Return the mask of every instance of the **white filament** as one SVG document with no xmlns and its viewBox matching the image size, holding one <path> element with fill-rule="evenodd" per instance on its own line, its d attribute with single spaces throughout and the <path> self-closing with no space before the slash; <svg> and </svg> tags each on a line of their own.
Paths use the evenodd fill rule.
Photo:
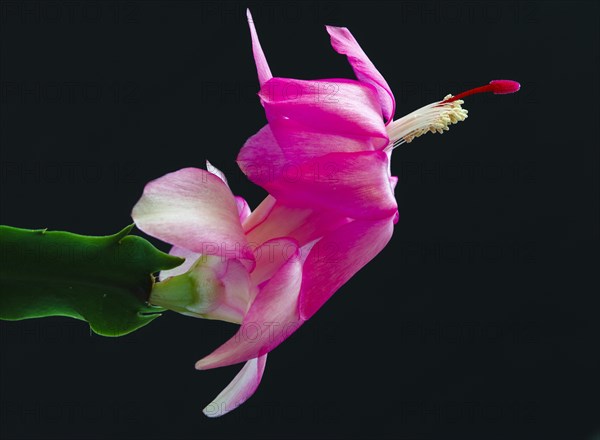
<svg viewBox="0 0 600 440">
<path fill-rule="evenodd" d="M 405 143 L 410 143 L 414 139 L 428 132 L 441 134 L 445 131 L 448 131 L 450 125 L 466 120 L 468 111 L 460 106 L 465 102 L 460 100 L 445 102 L 453 96 L 447 95 L 444 100 L 432 103 L 412 112 L 405 116 L 399 119 L 394 121 L 387 126 L 387 132 L 391 142 L 385 150 L 391 150 Z"/>
</svg>

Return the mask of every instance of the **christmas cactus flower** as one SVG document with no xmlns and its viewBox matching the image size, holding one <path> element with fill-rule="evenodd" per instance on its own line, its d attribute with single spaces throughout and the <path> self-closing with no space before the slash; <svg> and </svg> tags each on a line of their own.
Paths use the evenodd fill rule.
<svg viewBox="0 0 600 440">
<path fill-rule="evenodd" d="M 168 174 L 147 184 L 142 197 L 133 209 L 132 218 L 141 230 L 174 246 L 170 254 L 187 259 L 183 265 L 162 272 L 151 293 L 150 302 L 187 315 L 241 324 L 237 333 L 217 349 L 196 363 L 196 368 L 203 370 L 245 362 L 245 366 L 232 381 L 203 411 L 210 417 L 223 415 L 247 400 L 256 390 L 264 372 L 267 355 L 306 321 L 345 283 L 386 246 L 399 217 L 393 191 L 398 179 L 390 173 L 390 159 L 394 148 L 428 132 L 442 132 L 467 117 L 460 98 L 478 92 L 511 93 L 519 89 L 518 83 L 505 80 L 493 81 L 488 85 L 432 103 L 394 121 L 395 99 L 387 83 L 346 28 L 327 26 L 333 48 L 348 59 L 358 79 L 328 79 L 308 81 L 273 76 L 261 47 L 251 16 L 248 11 L 253 50 L 260 86 L 259 96 L 269 123 L 246 142 L 238 156 L 238 164 L 248 178 L 269 192 L 269 196 L 252 212 L 245 201 L 231 193 L 224 175 L 207 162 L 207 170 L 189 168 Z"/>
<path fill-rule="evenodd" d="M 334 211 L 324 211 L 312 208 L 291 208 L 269 196 L 252 214 L 243 199 L 232 194 L 220 171 L 208 164 L 208 170 L 189 168 L 168 174 L 148 184 L 132 215 L 138 227 L 149 234 L 174 245 L 170 254 L 186 258 L 184 265 L 160 273 L 161 282 L 155 284 L 150 297 L 150 303 L 191 316 L 221 320 L 241 324 L 238 332 L 227 342 L 195 365 L 200 370 L 247 362 L 244 367 L 231 383 L 204 411 L 207 416 L 222 415 L 238 406 L 254 393 L 262 377 L 267 354 L 295 331 L 343 284 L 378 253 L 390 240 L 395 215 L 379 219 L 352 219 Z"/>
</svg>

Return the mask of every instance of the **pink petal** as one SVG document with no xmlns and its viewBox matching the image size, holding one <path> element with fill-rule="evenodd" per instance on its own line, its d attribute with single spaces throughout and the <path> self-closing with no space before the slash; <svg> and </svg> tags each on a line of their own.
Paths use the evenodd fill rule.
<svg viewBox="0 0 600 440">
<path fill-rule="evenodd" d="M 340 27 L 326 26 L 328 32 L 331 38 L 331 43 L 334 50 L 340 54 L 346 55 L 358 79 L 365 83 L 371 84 L 376 89 L 384 117 L 389 123 L 393 117 L 395 112 L 395 101 L 394 96 L 387 82 L 369 59 L 356 40 L 347 28 Z"/>
<path fill-rule="evenodd" d="M 309 159 L 333 152 L 350 152 L 382 149 L 388 145 L 388 137 L 382 119 L 381 108 L 373 89 L 353 80 L 336 79 L 307 81 L 283 78 L 274 78 L 263 85 L 259 93 L 274 136 L 287 160 L 297 162 Z"/>
<path fill-rule="evenodd" d="M 331 153 L 297 165 L 292 171 L 271 181 L 257 182 L 267 190 L 280 202 L 291 207 L 321 209 L 336 211 L 340 215 L 358 219 L 376 219 L 388 217 L 398 209 L 390 183 L 388 157 L 382 150 L 356 153 Z"/>
<path fill-rule="evenodd" d="M 247 18 L 251 34 L 253 53 L 255 61 L 259 82 L 261 86 L 267 81 L 273 77 L 268 64 L 260 43 L 256 30 L 252 16 L 249 9 L 247 9 Z"/>
<path fill-rule="evenodd" d="M 255 183 L 268 189 L 266 183 L 279 179 L 295 179 L 298 172 L 298 166 L 308 161 L 317 159 L 332 152 L 361 152 L 379 150 L 388 145 L 388 138 L 382 121 L 378 102 L 370 89 L 360 85 L 355 81 L 344 80 L 318 81 L 304 81 L 274 78 L 262 88 L 261 95 L 270 124 L 264 127 L 255 135 L 249 138 L 238 155 L 237 161 L 243 172 Z M 318 89 L 322 84 L 340 86 L 333 103 L 321 96 Z M 290 94 L 292 89 L 285 89 L 289 86 L 298 87 L 296 100 Z M 314 175 L 319 169 L 311 169 L 310 174 Z M 330 169 L 322 169 L 321 173 L 328 173 Z"/>
<path fill-rule="evenodd" d="M 202 370 L 231 365 L 264 355 L 274 349 L 303 323 L 298 317 L 298 297 L 302 280 L 302 263 L 298 249 L 294 254 L 261 289 L 251 306 L 239 330 L 232 338 L 210 354 L 196 363 L 196 368 Z"/>
<path fill-rule="evenodd" d="M 244 221 L 250 216 L 251 212 L 250 208 L 248 204 L 245 199 L 239 196 L 235 196 L 236 206 L 237 206 L 240 222 L 243 224 Z"/>
<path fill-rule="evenodd" d="M 148 183 L 141 198 L 133 208 L 132 216 L 138 228 L 150 235 L 181 248 L 205 255 L 218 255 L 229 258 L 253 260 L 252 252 L 248 247 L 240 221 L 235 199 L 228 187 L 220 178 L 204 170 L 192 168 L 186 168 L 169 174 Z"/>
<path fill-rule="evenodd" d="M 212 299 L 213 303 L 209 310 L 196 310 L 204 318 L 236 323 L 242 322 L 250 304 L 250 300 L 253 295 L 253 287 L 250 281 L 248 270 L 240 261 L 233 259 L 228 259 L 216 258 L 216 261 L 210 261 L 207 257 L 206 262 L 201 271 L 197 272 L 198 282 L 210 282 L 217 279 L 222 289 L 217 289 L 218 295 Z"/>
<path fill-rule="evenodd" d="M 237 157 L 237 162 L 244 174 L 253 182 L 262 186 L 262 182 L 266 182 L 272 180 L 274 175 L 281 175 L 284 171 L 288 162 L 284 156 L 282 151 L 274 136 L 270 126 L 266 125 L 247 140 Z"/>
<path fill-rule="evenodd" d="M 303 284 L 299 299 L 299 315 L 302 320 L 307 320 L 345 283 L 383 249 L 392 236 L 395 215 L 386 219 L 374 221 L 354 221 L 332 232 L 319 241 L 312 249 L 305 262 L 303 272 Z"/>
<path fill-rule="evenodd" d="M 256 264 L 255 268 L 250 275 L 251 283 L 257 286 L 273 277 L 290 258 L 295 258 L 298 251 L 298 244 L 295 240 L 285 237 L 283 238 L 277 238 L 266 241 L 255 249 L 254 254 L 255 254 Z"/>
<path fill-rule="evenodd" d="M 246 235 L 248 231 L 256 227 L 263 222 L 272 210 L 276 203 L 276 199 L 270 195 L 268 195 L 251 214 L 246 220 L 243 225 Z M 258 242 L 255 246 L 259 244 Z"/>
<path fill-rule="evenodd" d="M 267 353 L 262 356 L 248 360 L 244 366 L 227 387 L 208 405 L 203 409 L 203 413 L 207 416 L 212 418 L 221 416 L 228 413 L 242 404 L 253 395 L 259 385 L 263 375 L 266 364 Z"/>
<path fill-rule="evenodd" d="M 339 227 L 349 221 L 347 217 L 335 211 L 322 209 L 316 210 L 312 208 L 294 208 L 279 202 L 272 205 L 270 211 L 259 220 L 255 219 L 249 227 L 245 228 L 248 241 L 252 245 L 263 243 L 274 237 L 288 237 L 297 241 L 300 247 L 321 237 L 329 231 Z"/>
</svg>

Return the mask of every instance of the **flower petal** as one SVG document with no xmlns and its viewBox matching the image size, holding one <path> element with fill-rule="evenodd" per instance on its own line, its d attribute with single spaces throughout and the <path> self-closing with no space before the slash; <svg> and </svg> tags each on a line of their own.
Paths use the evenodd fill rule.
<svg viewBox="0 0 600 440">
<path fill-rule="evenodd" d="M 243 225 L 246 235 L 250 229 L 251 230 L 256 227 L 263 222 L 270 213 L 274 207 L 276 203 L 276 199 L 270 195 L 267 196 L 257 207 L 246 220 Z"/>
<path fill-rule="evenodd" d="M 339 215 L 359 219 L 378 219 L 388 217 L 398 209 L 390 183 L 388 157 L 386 153 L 381 151 L 369 151 L 357 153 L 331 153 L 300 164 L 290 169 L 286 175 L 280 176 L 271 181 L 256 182 L 266 189 L 281 203 L 294 208 L 302 208 L 323 209 L 337 212 Z"/>
<path fill-rule="evenodd" d="M 284 173 L 287 165 L 287 161 L 281 149 L 274 136 L 270 126 L 266 125 L 247 140 L 238 155 L 237 162 L 244 174 L 253 182 L 262 186 L 262 182 L 272 180 L 272 176 Z"/>
<path fill-rule="evenodd" d="M 239 196 L 235 196 L 236 206 L 237 206 L 240 222 L 243 224 L 246 219 L 250 216 L 251 212 L 250 208 L 248 204 L 245 199 Z"/>
<path fill-rule="evenodd" d="M 207 171 L 214 175 L 218 177 L 228 186 L 228 182 L 224 173 L 207 160 L 206 161 L 206 165 Z"/>
<path fill-rule="evenodd" d="M 272 131 L 287 161 L 299 162 L 333 152 L 364 151 L 382 149 L 388 145 L 388 137 L 382 120 L 381 107 L 373 90 L 354 80 L 338 79 L 318 80 L 308 81 L 276 77 L 264 84 L 259 93 Z"/>
<path fill-rule="evenodd" d="M 278 179 L 294 179 L 298 166 L 331 153 L 376 151 L 383 149 L 389 142 L 381 116 L 379 105 L 373 92 L 355 81 L 343 80 L 315 81 L 305 81 L 277 78 L 273 78 L 261 89 L 261 97 L 270 123 L 247 140 L 237 158 L 238 163 L 243 172 L 255 183 L 268 189 L 265 184 L 270 181 Z M 324 92 L 322 86 L 337 87 L 335 96 L 331 99 L 321 96 Z"/>
<path fill-rule="evenodd" d="M 265 242 L 254 250 L 256 261 L 256 265 L 254 271 L 250 274 L 250 278 L 253 285 L 257 286 L 273 277 L 290 258 L 294 258 L 298 250 L 298 243 L 292 239 L 285 237 L 272 239 Z"/>
<path fill-rule="evenodd" d="M 247 9 L 247 18 L 251 34 L 253 53 L 257 70 L 260 85 L 262 86 L 264 83 L 273 77 L 268 64 L 260 43 L 256 30 L 252 16 L 249 9 Z"/>
<path fill-rule="evenodd" d="M 252 396 L 258 387 L 262 378 L 266 364 L 267 353 L 262 356 L 248 360 L 244 366 L 227 387 L 208 405 L 203 409 L 203 413 L 207 416 L 212 418 L 221 416 L 228 413 L 242 404 L 250 397 Z"/>
<path fill-rule="evenodd" d="M 251 227 L 245 228 L 247 238 L 251 246 L 266 242 L 273 237 L 289 237 L 297 241 L 301 247 L 310 242 L 321 237 L 326 233 L 348 222 L 348 217 L 332 210 L 307 208 L 294 208 L 277 201 L 261 219 L 253 221 Z"/>
<path fill-rule="evenodd" d="M 331 38 L 331 44 L 335 51 L 342 55 L 346 55 L 358 79 L 363 82 L 370 84 L 376 88 L 383 115 L 389 124 L 395 113 L 395 98 L 387 82 L 373 64 L 348 29 L 343 27 L 325 26 Z"/>
<path fill-rule="evenodd" d="M 150 235 L 179 247 L 205 255 L 219 255 L 226 258 L 235 258 L 253 261 L 253 255 L 247 244 L 239 218 L 237 206 L 233 195 L 225 183 L 218 177 L 205 170 L 193 168 L 186 168 L 169 174 L 148 183 L 141 198 L 133 209 L 132 216 L 138 228 Z"/>
<path fill-rule="evenodd" d="M 296 330 L 303 323 L 298 316 L 298 297 L 302 280 L 302 262 L 298 248 L 277 272 L 261 289 L 251 306 L 239 330 L 233 337 L 210 354 L 196 363 L 196 368 L 202 370 L 231 365 L 264 355 L 272 350 Z"/>
<path fill-rule="evenodd" d="M 251 397 L 258 387 L 263 375 L 267 361 L 267 354 L 247 361 L 246 364 L 221 393 L 201 411 L 208 417 L 220 417 L 235 409 Z"/>
<path fill-rule="evenodd" d="M 303 284 L 299 299 L 299 315 L 302 320 L 307 320 L 344 284 L 383 249 L 392 236 L 395 215 L 386 219 L 375 221 L 364 221 L 356 220 L 332 232 L 316 243 L 310 252 L 305 262 L 303 270 Z"/>
</svg>

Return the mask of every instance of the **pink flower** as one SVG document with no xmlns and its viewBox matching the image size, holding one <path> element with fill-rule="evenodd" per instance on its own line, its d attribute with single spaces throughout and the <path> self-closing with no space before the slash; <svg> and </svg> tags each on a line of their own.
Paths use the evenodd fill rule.
<svg viewBox="0 0 600 440">
<path fill-rule="evenodd" d="M 457 95 L 432 104 L 393 122 L 395 103 L 391 89 L 346 28 L 327 27 L 334 50 L 347 56 L 358 80 L 332 79 L 310 81 L 273 77 L 259 42 L 251 17 L 248 12 L 254 55 L 261 87 L 259 95 L 269 123 L 246 142 L 238 157 L 238 164 L 250 179 L 267 190 L 270 194 L 252 213 L 244 200 L 232 194 L 222 173 L 207 162 L 207 170 L 188 168 L 166 175 L 147 184 L 142 197 L 133 210 L 132 216 L 141 230 L 174 246 L 171 253 L 187 258 L 182 266 L 161 273 L 150 298 L 152 303 L 192 316 L 223 320 L 240 324 L 237 334 L 195 365 L 202 370 L 246 362 L 241 371 L 203 412 L 212 418 L 227 413 L 248 399 L 260 384 L 268 354 L 308 319 L 348 280 L 383 249 L 391 237 L 398 214 L 393 192 L 397 179 L 390 174 L 390 158 L 394 148 L 429 131 L 440 132 L 467 116 Z M 512 82 L 500 81 L 487 86 L 481 91 L 506 92 L 515 87 Z"/>
<path fill-rule="evenodd" d="M 154 304 L 188 315 L 211 319 L 218 319 L 241 324 L 235 336 L 195 365 L 200 370 L 246 362 L 245 366 L 226 389 L 204 409 L 205 414 L 212 417 L 224 414 L 238 406 L 253 394 L 262 378 L 267 354 L 300 327 L 333 293 L 381 250 L 391 237 L 394 217 L 373 220 L 351 219 L 333 211 L 289 207 L 270 196 L 251 214 L 244 199 L 234 197 L 224 180 L 219 177 L 220 172 L 209 165 L 209 171 L 189 168 L 168 174 L 146 185 L 143 196 L 133 209 L 132 216 L 140 229 L 151 235 L 174 245 L 171 253 L 187 258 L 183 265 L 160 274 L 161 282 L 155 284 L 150 300 Z"/>
</svg>

